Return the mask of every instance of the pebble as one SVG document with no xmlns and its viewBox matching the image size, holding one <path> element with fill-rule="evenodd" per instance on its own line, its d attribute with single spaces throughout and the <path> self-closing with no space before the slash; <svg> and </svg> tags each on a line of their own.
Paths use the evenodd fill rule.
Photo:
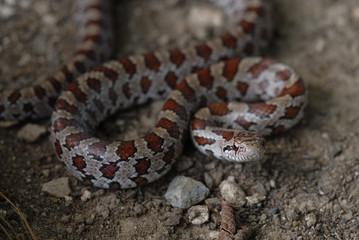
<svg viewBox="0 0 359 240">
<path fill-rule="evenodd" d="M 84 190 L 81 196 L 81 201 L 85 202 L 90 199 L 91 199 L 92 195 L 92 193 L 90 191 L 86 190 Z"/>
<path fill-rule="evenodd" d="M 193 160 L 190 158 L 186 156 L 183 156 L 182 158 L 175 163 L 175 167 L 178 172 L 182 172 L 188 169 L 193 166 Z"/>
<path fill-rule="evenodd" d="M 120 202 L 120 201 L 114 193 L 111 193 L 107 195 L 100 198 L 95 210 L 96 210 L 97 213 L 105 218 L 106 218 L 109 216 L 110 212 L 110 210 L 116 208 Z"/>
<path fill-rule="evenodd" d="M 356 8 L 352 9 L 352 16 L 355 21 L 359 21 L 359 7 L 354 7 Z"/>
<path fill-rule="evenodd" d="M 222 181 L 220 185 L 220 191 L 223 198 L 230 203 L 230 205 L 237 208 L 240 207 L 244 206 L 246 202 L 246 196 L 242 189 L 240 187 L 234 180 L 232 177 L 228 177 L 227 180 Z"/>
<path fill-rule="evenodd" d="M 81 214 L 75 214 L 74 218 L 74 222 L 77 224 L 83 223 L 85 220 L 84 216 Z"/>
<path fill-rule="evenodd" d="M 207 206 L 204 206 L 198 205 L 196 206 L 192 206 L 188 211 L 188 218 L 191 223 L 197 225 L 204 224 L 202 223 L 208 222 L 209 218 L 209 210 Z"/>
<path fill-rule="evenodd" d="M 69 215 L 64 215 L 60 218 L 60 222 L 64 223 L 68 223 L 70 220 L 71 216 Z"/>
<path fill-rule="evenodd" d="M 167 226 L 175 226 L 179 224 L 181 219 L 181 215 L 176 213 L 171 213 L 166 216 L 167 217 L 164 223 Z"/>
<path fill-rule="evenodd" d="M 47 183 L 43 184 L 42 191 L 49 193 L 52 196 L 61 198 L 67 196 L 71 193 L 71 190 L 69 186 L 69 178 L 67 177 L 63 177 L 61 178 L 55 179 Z"/>
<path fill-rule="evenodd" d="M 213 188 L 215 183 L 214 182 L 213 178 L 211 176 L 208 172 L 205 172 L 204 175 L 204 179 L 206 186 L 210 189 L 212 189 Z"/>
<path fill-rule="evenodd" d="M 172 206 L 184 209 L 191 207 L 193 205 L 198 203 L 207 197 L 209 193 L 209 189 L 202 183 L 191 178 L 183 176 L 176 176 L 171 182 L 168 187 L 165 197 L 166 199 Z"/>
<path fill-rule="evenodd" d="M 18 138 L 27 142 L 30 143 L 34 142 L 39 139 L 42 135 L 46 133 L 47 131 L 46 127 L 40 125 L 29 123 L 22 127 L 17 134 L 17 138 Z"/>
<path fill-rule="evenodd" d="M 0 3 L 0 16 L 2 19 L 6 19 L 14 15 L 15 12 L 15 8 L 11 6 L 5 5 L 1 5 Z"/>
<path fill-rule="evenodd" d="M 317 221 L 316 216 L 314 213 L 309 213 L 309 214 L 305 216 L 305 219 L 307 227 L 309 227 L 313 226 L 316 222 Z"/>
<path fill-rule="evenodd" d="M 266 196 L 261 195 L 256 193 L 257 194 L 254 194 L 250 196 L 248 196 L 246 197 L 247 203 L 250 206 L 252 206 L 261 202 L 266 199 Z"/>
</svg>

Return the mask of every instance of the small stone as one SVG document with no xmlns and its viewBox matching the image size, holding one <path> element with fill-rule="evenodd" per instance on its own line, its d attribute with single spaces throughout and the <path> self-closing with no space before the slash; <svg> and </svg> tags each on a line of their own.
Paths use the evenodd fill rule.
<svg viewBox="0 0 359 240">
<path fill-rule="evenodd" d="M 306 225 L 309 227 L 313 226 L 316 222 L 316 220 L 317 222 L 316 217 L 314 213 L 309 213 L 309 214 L 305 216 Z"/>
<path fill-rule="evenodd" d="M 227 180 L 225 180 L 221 182 L 220 187 L 220 191 L 223 198 L 230 203 L 230 205 L 237 208 L 240 207 L 244 206 L 246 202 L 246 196 L 242 189 L 240 187 L 236 182 Z"/>
<path fill-rule="evenodd" d="M 210 174 L 207 172 L 204 173 L 204 178 L 206 186 L 210 189 L 212 189 L 214 186 L 214 181 Z"/>
<path fill-rule="evenodd" d="M 197 225 L 204 224 L 202 223 L 208 222 L 209 218 L 209 211 L 207 206 L 203 206 L 197 205 L 199 206 L 192 206 L 188 211 L 188 218 L 191 223 Z"/>
<path fill-rule="evenodd" d="M 77 224 L 83 223 L 85 220 L 84 216 L 81 214 L 75 214 L 74 218 L 74 222 Z"/>
<path fill-rule="evenodd" d="M 193 162 L 191 158 L 184 156 L 182 158 L 181 156 L 181 160 L 180 158 L 175 164 L 175 167 L 177 171 L 181 172 L 186 170 L 193 166 Z"/>
<path fill-rule="evenodd" d="M 211 211 L 216 210 L 214 209 L 220 210 L 222 205 L 222 201 L 217 198 L 209 198 L 205 200 L 205 202 L 208 207 Z"/>
<path fill-rule="evenodd" d="M 342 215 L 342 218 L 347 221 L 351 220 L 353 217 L 352 211 L 349 210 L 349 211 Z"/>
<path fill-rule="evenodd" d="M 17 134 L 17 138 L 18 138 L 25 141 L 29 143 L 35 142 L 37 140 L 44 134 L 48 131 L 47 130 L 45 127 L 35 124 L 30 123 L 21 128 Z"/>
<path fill-rule="evenodd" d="M 246 199 L 249 206 L 252 206 L 261 202 L 266 199 L 266 196 L 263 196 L 258 194 L 254 194 L 251 196 L 247 196 Z"/>
<path fill-rule="evenodd" d="M 95 207 L 97 208 L 95 209 L 97 213 L 103 217 L 105 219 L 109 216 L 110 212 L 110 210 L 108 208 L 101 204 L 99 204 Z"/>
<path fill-rule="evenodd" d="M 270 187 L 272 188 L 276 188 L 276 184 L 275 180 L 271 179 L 269 182 Z"/>
<path fill-rule="evenodd" d="M 107 218 L 110 214 L 110 209 L 113 209 L 117 207 L 120 201 L 114 193 L 110 193 L 110 194 L 104 196 L 100 198 L 99 197 L 99 201 L 95 209 L 97 213 L 105 218 Z"/>
<path fill-rule="evenodd" d="M 298 213 L 294 210 L 296 209 L 289 208 L 286 208 L 285 211 L 287 219 L 293 221 L 293 220 L 297 220 L 299 217 Z"/>
<path fill-rule="evenodd" d="M 93 215 L 92 213 L 91 216 L 85 219 L 86 226 L 87 225 L 93 225 L 95 217 L 94 213 Z"/>
<path fill-rule="evenodd" d="M 90 199 L 91 199 L 92 195 L 92 193 L 90 191 L 86 190 L 84 190 L 81 196 L 81 201 L 85 202 Z"/>
<path fill-rule="evenodd" d="M 50 173 L 50 170 L 49 169 L 45 169 L 40 172 L 46 177 L 49 177 Z"/>
<path fill-rule="evenodd" d="M 69 186 L 69 179 L 66 177 L 61 178 L 55 179 L 47 183 L 43 184 L 42 191 L 49 193 L 51 196 L 58 197 L 64 197 L 70 194 L 71 192 L 71 190 Z"/>
<path fill-rule="evenodd" d="M 99 197 L 104 195 L 105 194 L 105 190 L 104 189 L 100 189 L 98 190 L 92 194 L 94 197 Z"/>
<path fill-rule="evenodd" d="M 181 219 L 181 215 L 179 214 L 174 213 L 170 213 L 167 217 L 164 223 L 167 226 L 175 226 L 179 224 Z"/>
<path fill-rule="evenodd" d="M 138 215 L 142 215 L 146 213 L 146 209 L 143 205 L 137 204 L 136 204 L 133 210 L 134 210 L 134 212 Z"/>
<path fill-rule="evenodd" d="M 0 17 L 4 19 L 6 19 L 14 15 L 15 11 L 15 8 L 10 6 L 2 5 L 0 5 Z"/>
<path fill-rule="evenodd" d="M 70 220 L 70 215 L 64 215 L 60 218 L 60 222 L 64 223 L 68 223 Z"/>
<path fill-rule="evenodd" d="M 359 21 L 359 7 L 354 7 L 356 8 L 352 9 L 352 16 L 355 21 Z"/>
<path fill-rule="evenodd" d="M 168 187 L 165 197 L 172 206 L 184 209 L 188 208 L 193 205 L 200 202 L 208 196 L 209 192 L 208 188 L 202 183 L 191 178 L 182 176 L 178 176 L 172 180 Z"/>
<path fill-rule="evenodd" d="M 279 213 L 280 211 L 280 209 L 278 208 L 273 208 L 269 210 L 269 215 L 272 216 L 273 216 Z"/>
</svg>

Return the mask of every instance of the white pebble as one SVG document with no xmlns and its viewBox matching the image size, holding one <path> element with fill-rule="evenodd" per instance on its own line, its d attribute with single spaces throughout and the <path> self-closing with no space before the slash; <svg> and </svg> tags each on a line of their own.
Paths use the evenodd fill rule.
<svg viewBox="0 0 359 240">
<path fill-rule="evenodd" d="M 242 207 L 246 202 L 246 196 L 242 189 L 240 187 L 236 182 L 227 180 L 225 180 L 221 182 L 220 186 L 220 190 L 222 197 L 232 205 L 232 206 L 237 207 Z"/>
<path fill-rule="evenodd" d="M 90 199 L 91 199 L 92 195 L 92 193 L 90 191 L 86 190 L 82 193 L 81 197 L 81 201 L 85 202 Z"/>
<path fill-rule="evenodd" d="M 188 218 L 191 223 L 197 225 L 204 224 L 202 223 L 208 222 L 209 218 L 209 210 L 207 206 L 202 206 L 198 205 L 196 206 L 192 206 L 188 211 Z"/>
</svg>

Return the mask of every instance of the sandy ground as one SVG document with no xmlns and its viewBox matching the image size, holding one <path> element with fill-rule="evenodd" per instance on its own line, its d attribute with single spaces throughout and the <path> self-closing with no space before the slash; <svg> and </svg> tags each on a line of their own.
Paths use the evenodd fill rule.
<svg viewBox="0 0 359 240">
<path fill-rule="evenodd" d="M 116 191 L 101 190 L 87 186 L 69 176 L 72 200 L 53 197 L 41 190 L 43 184 L 60 177 L 68 176 L 63 166 L 56 160 L 48 140 L 48 133 L 33 143 L 26 143 L 18 138 L 17 134 L 26 123 L 0 129 L 0 190 L 16 204 L 26 215 L 32 228 L 39 239 L 206 239 L 215 238 L 219 228 L 219 217 L 220 205 L 202 201 L 199 205 L 208 205 L 210 209 L 210 221 L 201 225 L 194 225 L 189 222 L 187 210 L 180 210 L 170 206 L 163 196 L 171 179 L 178 175 L 188 176 L 204 182 L 205 172 L 213 178 L 209 199 L 221 199 L 218 184 L 229 176 L 233 176 L 248 196 L 259 191 L 266 198 L 256 204 L 247 204 L 236 211 L 242 226 L 247 226 L 251 231 L 253 239 L 359 239 L 359 164 L 359 113 L 358 109 L 359 45 L 359 4 L 357 0 L 274 0 L 274 37 L 267 56 L 278 59 L 293 67 L 301 74 L 309 89 L 309 101 L 305 117 L 297 127 L 283 134 L 268 139 L 266 158 L 261 162 L 241 165 L 216 161 L 202 156 L 189 143 L 181 161 L 190 159 L 191 165 L 184 171 L 174 169 L 161 180 L 139 189 Z M 55 70 L 72 53 L 74 32 L 69 18 L 71 1 L 14 1 L 0 0 L 0 89 L 22 85 L 33 81 Z M 187 7 L 172 0 L 160 1 L 141 1 L 137 0 L 130 3 L 120 2 L 117 7 L 118 56 L 147 49 L 153 50 L 160 46 L 171 44 L 177 32 L 166 35 L 159 30 L 185 29 L 192 26 L 175 25 L 193 6 Z M 149 129 L 155 118 L 161 103 L 154 103 L 148 106 L 113 117 L 101 124 L 98 134 L 110 137 L 141 135 Z M 21 240 L 26 235 L 18 217 L 4 201 L 0 200 L 0 213 L 13 225 Z M 88 200 L 80 200 L 86 190 L 93 193 Z M 17 2 L 8 18 L 5 6 L 12 7 L 12 2 Z M 48 120 L 34 122 L 47 128 L 50 124 Z M 164 11 L 159 3 L 166 5 L 171 12 Z M 186 36 L 178 40 L 186 44 Z M 179 219 L 177 224 L 168 219 Z M 0 238 L 5 238 L 4 234 L 0 230 Z M 155 23 L 159 28 L 151 28 Z"/>
</svg>

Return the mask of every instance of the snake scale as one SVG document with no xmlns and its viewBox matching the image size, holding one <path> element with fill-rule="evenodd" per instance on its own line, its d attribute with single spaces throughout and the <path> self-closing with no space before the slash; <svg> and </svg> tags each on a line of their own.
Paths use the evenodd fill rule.
<svg viewBox="0 0 359 240">
<path fill-rule="evenodd" d="M 21 89 L 5 91 L 0 96 L 0 119 L 36 119 L 46 117 L 52 113 L 51 141 L 57 156 L 66 166 L 72 175 L 79 179 L 98 187 L 116 189 L 131 188 L 151 182 L 166 174 L 181 154 L 190 127 L 192 141 L 204 154 L 221 159 L 240 162 L 260 159 L 264 153 L 264 140 L 262 136 L 278 133 L 295 125 L 302 117 L 306 101 L 306 89 L 302 79 L 289 67 L 274 60 L 257 57 L 245 57 L 258 55 L 267 45 L 270 38 L 270 0 L 212 0 L 213 4 L 220 6 L 234 23 L 228 31 L 217 37 L 193 46 L 164 50 L 126 57 L 106 62 L 111 55 L 112 30 L 109 1 L 91 0 L 77 0 L 76 4 L 82 17 L 79 26 L 82 41 L 71 59 L 57 72 L 40 84 Z M 98 123 L 117 111 L 153 100 L 166 98 L 154 129 L 141 138 L 128 141 L 114 141 L 104 140 L 94 137 L 93 133 Z"/>
</svg>

